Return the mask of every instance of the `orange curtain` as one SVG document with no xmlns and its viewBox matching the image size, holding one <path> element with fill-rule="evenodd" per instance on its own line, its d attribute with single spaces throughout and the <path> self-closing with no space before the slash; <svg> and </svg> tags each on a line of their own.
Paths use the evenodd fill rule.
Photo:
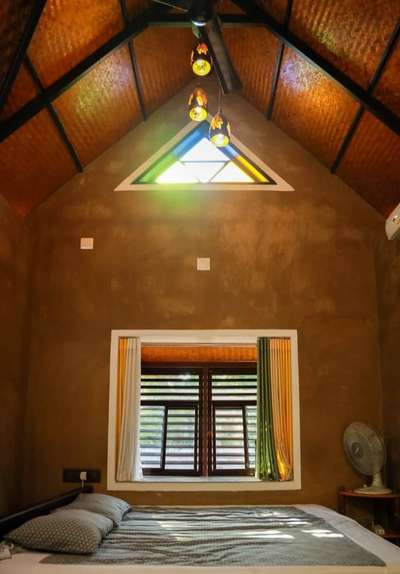
<svg viewBox="0 0 400 574">
<path fill-rule="evenodd" d="M 274 440 L 279 473 L 281 480 L 290 480 L 293 476 L 293 444 L 292 399 L 291 354 L 290 339 L 285 339 L 270 339 L 270 365 L 271 387 Z"/>
<path fill-rule="evenodd" d="M 124 387 L 126 372 L 126 366 L 127 362 L 126 360 L 128 340 L 127 338 L 119 338 L 118 363 L 118 375 L 117 398 L 116 430 L 116 461 L 118 461 L 120 448 L 120 443 L 122 420 L 124 393 Z"/>
</svg>

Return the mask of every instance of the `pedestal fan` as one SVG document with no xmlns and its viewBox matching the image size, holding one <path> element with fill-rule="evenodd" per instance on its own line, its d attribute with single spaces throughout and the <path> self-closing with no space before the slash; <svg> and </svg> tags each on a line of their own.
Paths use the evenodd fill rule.
<svg viewBox="0 0 400 574">
<path fill-rule="evenodd" d="M 369 495 L 388 494 L 392 491 L 383 484 L 382 477 L 382 469 L 386 460 L 386 450 L 383 438 L 373 429 L 366 424 L 361 422 L 354 422 L 347 427 L 343 436 L 343 444 L 345 452 L 350 462 L 353 466 L 360 474 L 373 477 L 370 486 L 365 485 L 355 490 L 355 493 Z"/>
</svg>

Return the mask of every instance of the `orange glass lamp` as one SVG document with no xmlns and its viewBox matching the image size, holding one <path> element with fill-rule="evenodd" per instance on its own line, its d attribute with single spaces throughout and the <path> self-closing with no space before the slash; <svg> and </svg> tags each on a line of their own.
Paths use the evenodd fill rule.
<svg viewBox="0 0 400 574">
<path fill-rule="evenodd" d="M 189 112 L 189 116 L 192 120 L 197 122 L 201 122 L 207 119 L 208 115 L 208 98 L 206 93 L 202 88 L 197 88 L 190 94 L 188 102 Z"/>
<path fill-rule="evenodd" d="M 199 42 L 196 47 L 192 50 L 190 63 L 193 71 L 196 75 L 201 76 L 207 76 L 211 71 L 212 63 L 212 59 L 208 47 L 204 42 Z"/>
<path fill-rule="evenodd" d="M 212 119 L 210 126 L 209 133 L 209 138 L 212 143 L 217 147 L 223 147 L 227 146 L 230 142 L 231 136 L 231 131 L 230 124 L 226 117 L 219 111 Z"/>
</svg>

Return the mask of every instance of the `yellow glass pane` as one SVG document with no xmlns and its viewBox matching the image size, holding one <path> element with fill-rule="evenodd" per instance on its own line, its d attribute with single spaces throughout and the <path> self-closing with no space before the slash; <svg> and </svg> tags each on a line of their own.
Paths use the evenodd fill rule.
<svg viewBox="0 0 400 574">
<path fill-rule="evenodd" d="M 252 176 L 254 180 L 258 182 L 263 183 L 267 182 L 267 180 L 265 176 L 259 171 L 249 162 L 242 156 L 237 155 L 239 156 L 236 157 L 236 162 L 240 163 L 245 169 L 245 171 Z"/>
</svg>

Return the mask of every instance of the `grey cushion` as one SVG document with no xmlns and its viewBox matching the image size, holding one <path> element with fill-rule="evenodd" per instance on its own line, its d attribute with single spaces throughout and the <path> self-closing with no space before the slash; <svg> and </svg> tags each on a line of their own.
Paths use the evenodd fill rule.
<svg viewBox="0 0 400 574">
<path fill-rule="evenodd" d="M 89 494 L 82 493 L 70 504 L 63 508 L 78 509 L 84 509 L 105 516 L 113 521 L 114 525 L 119 525 L 124 515 L 130 510 L 131 506 L 123 500 L 109 495 L 93 493 Z"/>
<path fill-rule="evenodd" d="M 76 554 L 89 554 L 95 552 L 104 536 L 113 528 L 113 521 L 101 515 L 84 510 L 64 508 L 49 515 L 41 516 L 31 520 L 7 534 L 6 539 L 14 543 L 29 549 Z"/>
</svg>

